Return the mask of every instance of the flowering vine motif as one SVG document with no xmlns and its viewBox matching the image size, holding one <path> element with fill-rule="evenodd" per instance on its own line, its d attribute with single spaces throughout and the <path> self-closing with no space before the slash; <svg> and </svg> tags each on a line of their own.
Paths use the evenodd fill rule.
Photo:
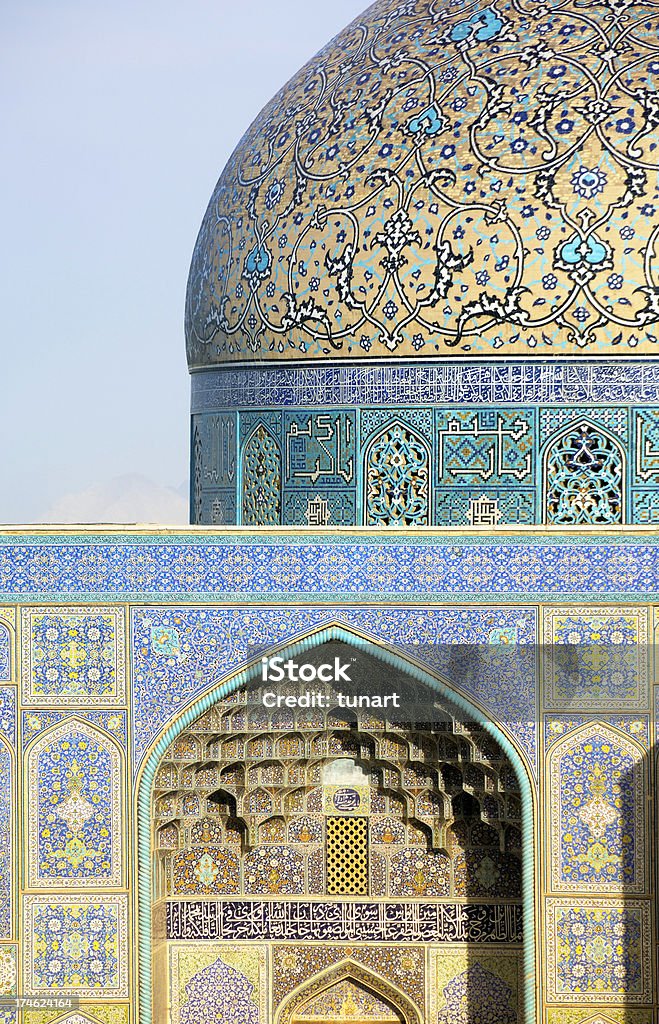
<svg viewBox="0 0 659 1024">
<path fill-rule="evenodd" d="M 583 421 L 558 438 L 549 448 L 546 457 L 546 519 L 548 523 L 567 525 L 602 525 L 623 522 L 623 461 L 622 450 L 616 442 L 604 432 Z"/>
<path fill-rule="evenodd" d="M 276 525 L 280 522 L 281 456 L 279 445 L 263 424 L 259 425 L 246 444 L 243 456 L 243 524 L 257 526 Z"/>
<path fill-rule="evenodd" d="M 366 459 L 367 499 L 366 520 L 368 525 L 406 526 L 411 525 L 427 525 L 429 521 L 429 455 L 426 446 L 408 429 L 399 423 L 394 423 L 383 431 L 370 446 Z"/>
<path fill-rule="evenodd" d="M 556 354 L 557 350 L 595 354 L 653 353 L 659 338 L 659 160 L 655 137 L 659 126 L 659 36 L 656 19 L 639 0 L 605 0 L 595 5 L 569 0 L 559 5 L 483 3 L 466 10 L 461 3 L 378 1 L 310 61 L 271 101 L 248 130 L 220 178 L 201 227 L 189 278 L 186 319 L 189 360 L 196 367 L 234 360 L 403 357 L 416 359 L 446 355 Z"/>
</svg>

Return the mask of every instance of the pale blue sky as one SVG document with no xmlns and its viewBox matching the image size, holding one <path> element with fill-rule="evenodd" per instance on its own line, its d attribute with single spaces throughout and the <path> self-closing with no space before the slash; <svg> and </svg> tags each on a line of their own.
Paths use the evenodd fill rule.
<svg viewBox="0 0 659 1024">
<path fill-rule="evenodd" d="M 177 487 L 188 477 L 188 390 L 182 319 L 188 267 L 198 227 L 219 172 L 242 133 L 270 96 L 322 45 L 368 5 L 366 0 L 333 0 L 332 4 L 302 0 L 228 2 L 224 0 L 3 0 L 0 37 L 0 129 L 5 156 L 0 166 L 2 209 L 2 271 L 0 275 L 0 314 L 2 325 L 2 399 L 0 413 L 0 523 L 34 522 L 60 498 L 124 474 L 141 473 L 159 484 Z"/>
</svg>

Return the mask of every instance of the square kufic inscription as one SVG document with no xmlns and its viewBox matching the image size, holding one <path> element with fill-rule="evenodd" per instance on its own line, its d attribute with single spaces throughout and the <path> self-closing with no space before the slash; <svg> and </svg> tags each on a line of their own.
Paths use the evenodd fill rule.
<svg viewBox="0 0 659 1024">
<path fill-rule="evenodd" d="M 31 607 L 21 611 L 21 671 L 24 702 L 35 704 L 62 702 L 71 705 L 122 703 L 125 699 L 125 617 L 123 607 L 77 607 L 73 608 Z"/>
<path fill-rule="evenodd" d="M 55 895 L 24 896 L 24 934 L 26 938 L 23 969 L 23 990 L 26 995 L 76 995 L 82 998 L 128 998 L 128 946 L 127 942 L 128 896 L 120 894 L 87 895 L 59 893 Z"/>
<path fill-rule="evenodd" d="M 600 711 L 608 710 L 647 709 L 649 701 L 649 657 L 647 609 L 631 607 L 564 607 L 544 609 L 543 650 L 544 698 L 546 709 L 563 710 L 571 707 Z"/>
</svg>

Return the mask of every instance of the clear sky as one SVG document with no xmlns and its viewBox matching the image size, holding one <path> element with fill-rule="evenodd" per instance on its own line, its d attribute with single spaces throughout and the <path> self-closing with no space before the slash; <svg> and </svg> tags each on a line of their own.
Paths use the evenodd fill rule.
<svg viewBox="0 0 659 1024">
<path fill-rule="evenodd" d="M 143 475 L 157 484 L 178 488 L 188 479 L 189 390 L 183 338 L 183 309 L 188 267 L 199 224 L 218 175 L 240 136 L 267 100 L 317 50 L 368 5 L 367 0 L 242 0 L 42 0 L 3 0 L 0 39 L 0 131 L 5 155 L 0 165 L 2 211 L 0 297 L 2 344 L 0 423 L 0 523 L 39 522 L 48 508 L 86 489 L 128 474 Z"/>
</svg>

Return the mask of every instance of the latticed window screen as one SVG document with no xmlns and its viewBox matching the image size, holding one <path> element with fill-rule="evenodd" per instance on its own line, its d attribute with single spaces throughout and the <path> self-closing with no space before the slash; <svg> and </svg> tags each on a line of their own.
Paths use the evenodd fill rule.
<svg viewBox="0 0 659 1024">
<path fill-rule="evenodd" d="M 331 895 L 368 895 L 368 819 L 363 817 L 328 817 L 326 824 L 326 851 L 327 893 Z"/>
</svg>

